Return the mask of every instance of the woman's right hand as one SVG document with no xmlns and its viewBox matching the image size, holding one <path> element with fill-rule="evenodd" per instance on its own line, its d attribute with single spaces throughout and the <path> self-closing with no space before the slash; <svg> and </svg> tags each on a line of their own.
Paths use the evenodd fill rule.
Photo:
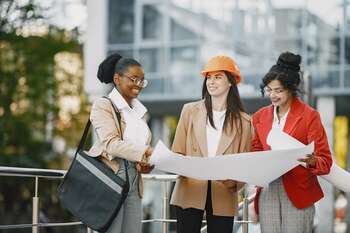
<svg viewBox="0 0 350 233">
<path fill-rule="evenodd" d="M 153 152 L 153 149 L 150 145 L 145 152 L 145 154 L 146 158 L 152 157 L 151 156 Z"/>
<path fill-rule="evenodd" d="M 150 146 L 148 146 L 144 154 L 144 156 L 141 162 L 137 162 L 136 167 L 138 172 L 146 174 L 151 172 L 153 170 L 154 166 L 155 165 L 150 165 L 149 162 L 151 156 L 153 152 L 153 148 Z"/>
<path fill-rule="evenodd" d="M 139 173 L 146 174 L 150 173 L 154 168 L 156 166 L 147 163 L 137 162 L 136 164 L 136 168 Z"/>
<path fill-rule="evenodd" d="M 142 157 L 142 160 L 140 162 L 144 163 L 148 163 L 153 152 L 153 148 L 150 146 L 148 146 Z"/>
</svg>

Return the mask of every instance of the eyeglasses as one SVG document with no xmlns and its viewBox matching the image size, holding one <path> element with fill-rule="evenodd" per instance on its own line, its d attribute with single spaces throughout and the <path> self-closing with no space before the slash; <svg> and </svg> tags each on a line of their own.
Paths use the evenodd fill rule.
<svg viewBox="0 0 350 233">
<path fill-rule="evenodd" d="M 124 76 L 131 80 L 133 83 L 134 84 L 140 87 L 144 88 L 148 85 L 148 81 L 147 80 L 138 78 L 134 76 L 129 76 L 124 74 L 123 76 Z"/>
<path fill-rule="evenodd" d="M 286 90 L 282 88 L 280 88 L 272 89 L 268 87 L 265 87 L 264 89 L 264 93 L 269 96 L 274 93 L 274 94 L 278 95 L 284 92 Z"/>
</svg>

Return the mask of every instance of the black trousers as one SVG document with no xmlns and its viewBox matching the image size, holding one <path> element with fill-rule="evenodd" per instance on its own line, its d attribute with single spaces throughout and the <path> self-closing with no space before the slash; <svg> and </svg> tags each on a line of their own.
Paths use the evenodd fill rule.
<svg viewBox="0 0 350 233">
<path fill-rule="evenodd" d="M 177 233 L 200 233 L 204 211 L 199 209 L 191 208 L 182 209 L 181 207 L 176 206 L 177 226 Z M 205 210 L 206 211 L 207 229 L 207 233 L 232 233 L 233 229 L 234 217 L 218 216 L 213 215 L 212 203 L 211 192 L 211 181 L 208 181 L 208 187 Z"/>
</svg>

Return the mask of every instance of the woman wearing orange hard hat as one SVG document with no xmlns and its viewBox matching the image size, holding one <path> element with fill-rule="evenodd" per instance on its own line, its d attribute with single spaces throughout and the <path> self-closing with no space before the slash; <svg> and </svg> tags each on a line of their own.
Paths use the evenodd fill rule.
<svg viewBox="0 0 350 233">
<path fill-rule="evenodd" d="M 173 151 L 180 154 L 202 157 L 213 157 L 228 154 L 232 154 L 250 151 L 252 135 L 252 129 L 249 116 L 244 111 L 240 98 L 237 85 L 241 80 L 240 71 L 234 60 L 227 56 L 217 56 L 210 59 L 201 73 L 204 78 L 202 90 L 202 100 L 185 104 L 182 110 L 177 127 L 172 147 Z M 233 223 L 234 217 L 238 212 L 238 197 L 237 192 L 244 185 L 234 180 L 216 181 L 210 181 L 198 180 L 187 177 L 180 177 L 177 181 L 171 199 L 171 204 L 175 206 L 177 218 L 177 233 L 199 233 L 200 231 L 204 212 L 206 212 L 207 227 L 208 233 L 220 232 L 221 233 L 231 233 L 233 228 Z"/>
</svg>

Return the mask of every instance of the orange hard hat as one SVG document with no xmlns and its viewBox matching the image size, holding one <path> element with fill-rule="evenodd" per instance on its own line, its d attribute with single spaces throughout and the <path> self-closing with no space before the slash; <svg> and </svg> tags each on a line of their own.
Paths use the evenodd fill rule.
<svg viewBox="0 0 350 233">
<path fill-rule="evenodd" d="M 219 71 L 227 71 L 233 74 L 235 78 L 236 84 L 238 84 L 241 80 L 240 70 L 239 69 L 234 60 L 227 56 L 226 56 L 220 55 L 222 56 L 216 56 L 211 58 L 204 67 L 204 69 L 201 73 L 203 77 L 207 77 L 206 76 L 208 72 Z"/>
</svg>

